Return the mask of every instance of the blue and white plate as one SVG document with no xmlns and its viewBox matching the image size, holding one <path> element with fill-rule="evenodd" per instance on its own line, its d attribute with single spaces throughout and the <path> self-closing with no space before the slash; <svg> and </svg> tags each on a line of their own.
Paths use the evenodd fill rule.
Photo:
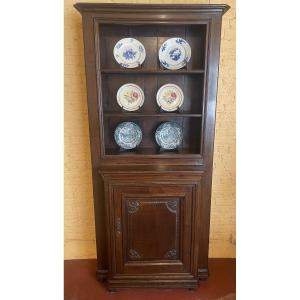
<svg viewBox="0 0 300 300">
<path fill-rule="evenodd" d="M 114 138 L 116 142 L 121 148 L 126 149 L 133 149 L 135 148 L 141 143 L 142 139 L 142 132 L 139 126 L 136 124 L 132 122 L 121 122 L 116 128 L 114 134 Z"/>
<path fill-rule="evenodd" d="M 183 137 L 183 133 L 182 129 L 180 125 L 174 122 L 166 122 L 164 123 L 160 124 L 155 133 L 155 138 L 158 145 L 163 149 L 170 150 L 175 149 L 182 143 Z"/>
<path fill-rule="evenodd" d="M 122 66 L 126 68 L 134 68 L 138 67 L 144 62 L 146 55 L 146 51 L 142 43 L 137 40 L 133 38 L 125 38 L 120 40 L 116 43 L 116 44 L 113 51 L 116 61 Z"/>
<path fill-rule="evenodd" d="M 183 39 L 179 37 L 177 37 L 169 39 L 162 44 L 159 50 L 159 60 L 162 65 L 163 66 L 168 69 L 173 70 L 177 70 L 185 66 L 190 59 L 191 57 L 191 49 L 189 44 Z"/>
</svg>

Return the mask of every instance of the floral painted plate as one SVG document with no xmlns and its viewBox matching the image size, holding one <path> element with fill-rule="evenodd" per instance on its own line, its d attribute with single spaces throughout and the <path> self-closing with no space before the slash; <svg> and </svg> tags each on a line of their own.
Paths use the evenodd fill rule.
<svg viewBox="0 0 300 300">
<path fill-rule="evenodd" d="M 174 84 L 164 84 L 158 91 L 156 96 L 157 104 L 165 111 L 174 111 L 178 109 L 183 103 L 184 99 L 184 95 L 183 92 L 180 87 Z"/>
<path fill-rule="evenodd" d="M 146 56 L 146 52 L 144 46 L 137 40 L 133 38 L 125 38 L 120 40 L 116 43 L 116 44 L 113 51 L 116 61 L 122 66 L 126 68 L 135 68 L 140 66 L 144 61 Z"/>
<path fill-rule="evenodd" d="M 117 101 L 120 107 L 121 106 L 124 110 L 129 111 L 135 111 L 137 110 L 143 105 L 144 101 L 144 94 L 142 89 L 137 85 L 132 83 L 122 85 L 118 90 L 117 95 Z"/>
<path fill-rule="evenodd" d="M 184 39 L 177 37 L 169 39 L 162 44 L 159 50 L 159 60 L 162 65 L 166 68 L 172 70 L 177 70 L 185 66 L 188 61 L 190 60 L 191 56 L 191 50 L 190 46 Z"/>
<path fill-rule="evenodd" d="M 174 122 L 166 122 L 164 123 L 160 124 L 155 133 L 155 138 L 157 143 L 162 149 L 169 150 L 175 149 L 182 143 L 183 137 L 183 133 L 182 129 L 180 125 Z"/>
<path fill-rule="evenodd" d="M 132 122 L 121 122 L 116 128 L 114 134 L 114 138 L 117 144 L 122 148 L 127 150 L 128 149 L 133 149 L 139 145 L 141 143 L 142 139 L 142 132 L 139 126 L 136 124 Z"/>
</svg>

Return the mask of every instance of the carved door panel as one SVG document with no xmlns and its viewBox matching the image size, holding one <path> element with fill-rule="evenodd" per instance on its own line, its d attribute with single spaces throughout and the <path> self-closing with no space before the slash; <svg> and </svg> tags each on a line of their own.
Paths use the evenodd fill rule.
<svg viewBox="0 0 300 300">
<path fill-rule="evenodd" d="M 197 270 L 196 263 L 197 265 L 193 238 L 195 226 L 195 204 L 193 190 L 195 186 L 186 184 L 180 185 L 168 184 L 164 183 L 141 186 L 137 186 L 119 185 L 114 187 L 113 194 L 110 200 L 111 216 L 114 226 L 114 230 L 111 234 L 111 239 L 113 248 L 112 265 L 112 273 L 121 275 L 122 274 L 173 273 L 196 274 Z"/>
</svg>

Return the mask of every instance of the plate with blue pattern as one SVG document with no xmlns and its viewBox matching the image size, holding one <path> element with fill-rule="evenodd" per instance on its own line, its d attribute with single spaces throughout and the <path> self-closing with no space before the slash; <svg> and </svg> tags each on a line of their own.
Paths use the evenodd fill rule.
<svg viewBox="0 0 300 300">
<path fill-rule="evenodd" d="M 115 45 L 113 52 L 115 58 L 118 63 L 122 66 L 126 68 L 135 68 L 140 66 L 144 62 L 146 55 L 146 51 L 142 43 L 137 40 L 133 38 L 126 38 L 119 40 Z"/>
<path fill-rule="evenodd" d="M 177 37 L 173 38 L 171 38 L 165 41 L 161 46 L 159 50 L 159 60 L 162 66 L 166 68 L 166 69 L 175 70 L 181 69 L 183 67 L 188 63 L 191 57 L 191 50 L 190 46 L 187 41 L 186 42 L 183 38 Z"/>
<path fill-rule="evenodd" d="M 175 149 L 182 143 L 183 137 L 183 133 L 182 128 L 178 123 L 174 122 L 165 122 L 161 124 L 160 124 L 157 129 L 155 133 L 155 138 L 158 145 L 163 149 L 167 150 L 171 150 Z"/>
<path fill-rule="evenodd" d="M 121 122 L 116 128 L 114 134 L 114 138 L 116 142 L 120 147 L 120 148 L 125 149 L 127 150 L 136 148 L 141 142 L 142 140 L 142 131 L 138 125 L 136 123 L 132 122 Z"/>
</svg>

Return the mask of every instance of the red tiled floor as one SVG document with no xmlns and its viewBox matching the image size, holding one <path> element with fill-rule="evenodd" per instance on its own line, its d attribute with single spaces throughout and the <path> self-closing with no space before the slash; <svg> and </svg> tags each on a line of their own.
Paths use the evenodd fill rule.
<svg viewBox="0 0 300 300">
<path fill-rule="evenodd" d="M 234 300 L 236 275 L 235 268 L 235 259 L 209 259 L 209 265 L 210 275 L 207 281 L 200 281 L 199 288 L 195 291 L 190 291 L 186 289 L 123 289 L 119 290 L 115 293 L 110 293 L 106 290 L 105 285 L 97 280 L 95 275 L 96 265 L 96 260 L 69 260 L 65 261 L 65 300 L 153 300 L 217 300 Z"/>
</svg>

